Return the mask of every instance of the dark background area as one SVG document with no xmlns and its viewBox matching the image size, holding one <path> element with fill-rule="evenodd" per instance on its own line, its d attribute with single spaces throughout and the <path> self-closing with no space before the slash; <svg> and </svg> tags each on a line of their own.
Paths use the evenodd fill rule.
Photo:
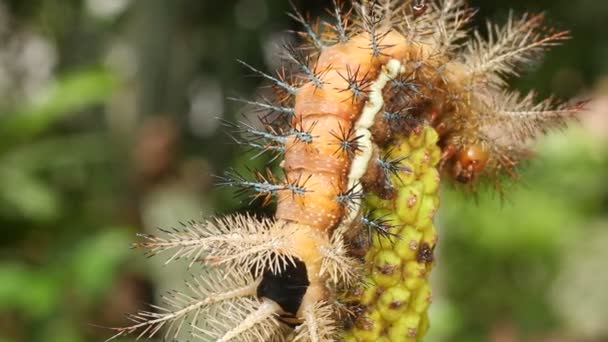
<svg viewBox="0 0 608 342">
<path fill-rule="evenodd" d="M 211 176 L 229 167 L 263 167 L 265 160 L 251 159 L 223 133 L 218 118 L 233 119 L 242 113 L 242 105 L 225 100 L 230 96 L 253 98 L 262 82 L 235 61 L 239 58 L 265 71 L 278 68 L 277 43 L 291 39 L 288 31 L 298 26 L 285 15 L 290 5 L 284 0 L 61 0 L 4 0 L 0 2 L 0 234 L 0 341 L 103 341 L 111 333 L 94 325 L 113 326 L 125 324 L 123 313 L 135 312 L 165 289 L 179 286 L 187 271 L 178 266 L 162 267 L 162 258 L 146 259 L 128 248 L 136 233 L 176 225 L 180 221 L 247 208 L 248 200 L 241 202 L 231 192 L 215 189 Z M 446 186 L 438 221 L 441 237 L 438 263 L 433 277 L 434 295 L 430 341 L 608 341 L 608 186 L 608 2 L 597 0 L 563 1 L 470 1 L 480 11 L 475 25 L 482 26 L 487 18 L 503 24 L 511 8 L 516 13 L 545 11 L 551 25 L 572 30 L 572 40 L 546 54 L 544 61 L 526 67 L 525 76 L 513 82 L 513 88 L 538 90 L 544 96 L 593 98 L 588 110 L 569 130 L 550 135 L 537 144 L 538 158 L 524 169 L 521 180 L 504 200 L 485 190 L 476 199 Z M 321 14 L 330 1 L 295 1 L 304 13 Z"/>
</svg>

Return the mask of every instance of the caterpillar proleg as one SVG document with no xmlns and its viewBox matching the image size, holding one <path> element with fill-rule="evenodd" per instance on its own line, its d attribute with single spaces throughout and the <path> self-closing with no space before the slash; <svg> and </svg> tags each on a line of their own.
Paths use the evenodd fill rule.
<svg viewBox="0 0 608 342">
<path fill-rule="evenodd" d="M 269 75 L 244 62 L 240 64 L 269 81 L 277 92 L 274 100 L 240 100 L 268 113 L 261 117 L 263 128 L 245 123 L 229 124 L 238 136 L 235 141 L 264 152 L 277 153 L 284 177 L 257 170 L 251 178 L 231 171 L 219 177 L 221 185 L 235 187 L 264 202 L 278 201 L 274 219 L 262 219 L 240 214 L 197 222 L 155 236 L 147 235 L 136 245 L 152 253 L 191 260 L 191 267 L 203 267 L 209 271 L 189 284 L 191 293 L 180 293 L 166 299 L 166 307 L 133 315 L 134 325 L 115 329 L 117 336 L 133 333 L 150 338 L 164 330 L 167 337 L 177 337 L 182 329 L 190 329 L 194 338 L 219 341 L 420 341 L 429 325 L 426 312 L 432 297 L 427 277 L 433 264 L 437 239 L 433 219 L 439 204 L 438 191 L 441 179 L 452 179 L 472 189 L 482 178 L 495 180 L 502 171 L 514 176 L 517 165 L 529 155 L 526 141 L 554 128 L 560 128 L 581 109 L 582 104 L 558 104 L 551 100 L 537 101 L 534 93 L 523 95 L 507 90 L 507 78 L 518 75 L 518 67 L 536 57 L 538 53 L 568 38 L 568 33 L 544 27 L 542 15 L 511 16 L 504 27 L 488 25 L 488 38 L 468 27 L 474 12 L 463 0 L 412 1 L 406 0 L 354 0 L 349 4 L 332 3 L 333 22 L 310 24 L 296 8 L 291 16 L 303 26 L 301 46 L 285 46 L 285 68 L 290 74 Z"/>
</svg>

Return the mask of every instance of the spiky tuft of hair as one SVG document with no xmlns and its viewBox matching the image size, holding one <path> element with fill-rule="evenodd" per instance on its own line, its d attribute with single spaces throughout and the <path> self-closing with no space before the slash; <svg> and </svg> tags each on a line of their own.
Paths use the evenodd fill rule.
<svg viewBox="0 0 608 342">
<path fill-rule="evenodd" d="M 320 251 L 323 258 L 320 270 L 320 275 L 327 275 L 331 279 L 334 284 L 342 287 L 347 288 L 353 285 L 361 279 L 362 266 L 361 262 L 350 255 L 348 247 L 341 232 L 335 231 L 331 239 L 330 244 L 326 246 L 322 246 Z"/>
<path fill-rule="evenodd" d="M 328 342 L 337 340 L 339 336 L 338 324 L 335 320 L 336 313 L 334 307 L 326 302 L 319 302 L 312 306 L 309 306 L 304 309 L 304 322 L 295 329 L 295 337 L 292 342 Z"/>
<path fill-rule="evenodd" d="M 207 315 L 205 323 L 193 327 L 193 336 L 199 339 L 206 340 L 210 339 L 219 342 L 227 342 L 235 339 L 245 342 L 255 342 L 260 341 L 281 342 L 285 341 L 285 328 L 275 316 L 281 311 L 280 307 L 272 301 L 259 300 L 248 298 L 241 298 L 240 300 L 232 302 L 224 302 L 222 309 L 217 311 L 214 315 Z"/>
<path fill-rule="evenodd" d="M 569 39 L 569 31 L 555 31 L 544 26 L 544 14 L 535 15 L 525 14 L 517 20 L 510 14 L 507 24 L 503 27 L 487 22 L 488 37 L 483 39 L 478 30 L 474 34 L 475 38 L 468 43 L 466 51 L 463 57 L 464 63 L 470 67 L 469 72 L 479 81 L 487 81 L 501 86 L 505 85 L 504 76 L 518 75 L 516 67 L 532 62 L 534 55 L 565 40 Z"/>
<path fill-rule="evenodd" d="M 126 317 L 134 324 L 125 327 L 111 328 L 117 333 L 107 341 L 123 336 L 136 333 L 138 338 L 153 338 L 164 328 L 164 339 L 176 339 L 183 330 L 188 330 L 199 324 L 202 317 L 206 317 L 208 313 L 213 312 L 225 315 L 226 311 L 230 311 L 230 306 L 247 296 L 254 296 L 259 282 L 252 277 L 245 269 L 224 274 L 218 269 L 209 272 L 200 277 L 193 277 L 192 281 L 186 282 L 187 292 L 177 291 L 172 291 L 162 296 L 163 306 L 150 305 L 154 311 L 144 310 Z"/>
<path fill-rule="evenodd" d="M 183 225 L 181 229 L 163 230 L 165 236 L 142 234 L 144 241 L 134 244 L 133 247 L 146 249 L 149 255 L 154 255 L 164 252 L 172 253 L 166 264 L 180 258 L 190 260 L 190 265 L 197 261 L 201 261 L 216 266 L 223 266 L 226 274 L 241 274 L 245 268 L 253 271 L 255 275 L 260 275 L 265 269 L 269 269 L 273 272 L 277 273 L 284 269 L 287 263 L 294 263 L 294 258 L 290 251 L 289 239 L 293 231 L 270 219 L 257 220 L 248 215 L 238 214 L 209 220 L 201 223 L 193 222 Z"/>
</svg>

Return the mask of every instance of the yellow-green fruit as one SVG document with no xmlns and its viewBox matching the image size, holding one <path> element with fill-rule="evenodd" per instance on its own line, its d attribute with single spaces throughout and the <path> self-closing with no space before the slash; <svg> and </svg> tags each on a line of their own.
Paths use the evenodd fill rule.
<svg viewBox="0 0 608 342">
<path fill-rule="evenodd" d="M 378 310 L 385 321 L 393 322 L 399 319 L 407 309 L 410 303 L 411 291 L 404 286 L 396 285 L 384 291 L 382 295 L 378 299 Z"/>
<path fill-rule="evenodd" d="M 373 218 L 380 218 L 391 225 L 391 232 L 397 236 L 388 236 L 374 232 L 372 242 L 365 257 L 366 265 L 366 288 L 353 296 L 349 296 L 349 301 L 356 301 L 362 306 L 363 312 L 356 320 L 353 328 L 345 333 L 345 341 L 368 342 L 383 341 L 400 342 L 421 341 L 429 325 L 427 311 L 431 301 L 431 290 L 427 280 L 433 261 L 433 253 L 437 239 L 433 219 L 438 207 L 439 174 L 436 167 L 441 154 L 437 146 L 438 136 L 432 127 L 425 127 L 398 142 L 391 150 L 391 158 L 399 159 L 405 157 L 400 164 L 409 168 L 412 172 L 399 171 L 389 176 L 389 181 L 396 191 L 395 197 L 387 200 L 373 194 L 366 198 L 364 211 L 373 213 Z"/>
<path fill-rule="evenodd" d="M 416 181 L 411 184 L 400 188 L 396 200 L 395 207 L 395 211 L 402 223 L 411 224 L 415 222 L 417 217 L 418 211 L 424 194 L 423 189 L 423 182 Z"/>
<path fill-rule="evenodd" d="M 396 239 L 394 248 L 395 252 L 404 260 L 415 260 L 420 243 L 423 236 L 422 232 L 417 230 L 412 226 L 404 226 L 399 235 L 399 239 Z"/>
</svg>

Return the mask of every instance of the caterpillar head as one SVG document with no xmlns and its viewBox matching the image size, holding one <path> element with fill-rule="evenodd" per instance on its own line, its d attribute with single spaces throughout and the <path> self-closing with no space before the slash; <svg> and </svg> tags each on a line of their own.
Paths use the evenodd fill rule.
<svg viewBox="0 0 608 342">
<path fill-rule="evenodd" d="M 470 183 L 476 180 L 482 172 L 483 173 L 487 165 L 489 157 L 489 152 L 481 145 L 469 145 L 457 151 L 455 155 L 451 172 L 452 177 L 457 181 L 464 184 Z"/>
</svg>

